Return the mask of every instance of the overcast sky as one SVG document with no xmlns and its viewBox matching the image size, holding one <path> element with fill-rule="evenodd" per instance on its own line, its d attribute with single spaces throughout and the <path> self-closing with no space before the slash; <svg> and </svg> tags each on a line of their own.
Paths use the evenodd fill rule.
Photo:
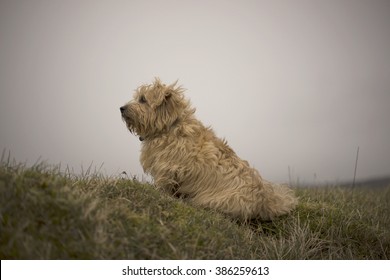
<svg viewBox="0 0 390 280">
<path fill-rule="evenodd" d="M 81 165 L 87 167 L 93 161 L 96 166 L 104 163 L 102 172 L 115 175 L 124 172 L 142 177 L 143 172 L 139 162 L 140 141 L 130 134 L 121 119 L 119 107 L 131 99 L 134 89 L 158 76 L 167 84 L 178 80 L 187 89 L 186 95 L 197 109 L 196 116 L 206 125 L 211 125 L 219 137 L 224 137 L 241 158 L 248 160 L 267 179 L 279 182 L 289 182 L 289 171 L 293 181 L 328 182 L 352 180 L 357 147 L 360 147 L 357 175 L 358 179 L 390 175 L 390 1 L 358 0 L 312 1 L 201 1 L 160 1 L 0 0 L 0 150 L 7 149 L 17 161 L 33 163 L 40 157 L 51 164 L 61 163 L 79 170 Z"/>
</svg>

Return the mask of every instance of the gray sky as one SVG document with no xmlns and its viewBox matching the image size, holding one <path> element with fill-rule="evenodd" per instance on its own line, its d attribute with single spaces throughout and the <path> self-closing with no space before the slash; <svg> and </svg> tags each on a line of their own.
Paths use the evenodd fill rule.
<svg viewBox="0 0 390 280">
<path fill-rule="evenodd" d="M 352 180 L 357 149 L 360 145 L 357 179 L 390 175 L 390 2 L 372 0 L 296 1 L 110 1 L 0 0 L 0 149 L 8 149 L 17 160 L 32 163 L 40 157 L 52 164 L 61 163 L 79 170 L 81 165 L 87 167 L 92 161 L 98 166 L 104 162 L 102 172 L 117 174 L 121 172 L 141 176 L 142 170 L 139 161 L 140 141 L 128 132 L 120 116 L 119 107 L 131 99 L 134 89 L 158 76 L 167 84 L 177 80 L 187 89 L 186 95 L 197 109 L 196 115 L 206 125 L 211 125 L 218 136 L 226 138 L 237 154 L 251 163 L 265 178 L 279 182 L 288 181 L 288 166 L 293 180 L 322 182 Z"/>
</svg>

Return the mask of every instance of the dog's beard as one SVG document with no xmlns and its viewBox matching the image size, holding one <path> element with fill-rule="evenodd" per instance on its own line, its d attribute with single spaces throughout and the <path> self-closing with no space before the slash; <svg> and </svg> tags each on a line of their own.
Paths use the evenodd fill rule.
<svg viewBox="0 0 390 280">
<path fill-rule="evenodd" d="M 132 122 L 128 117 L 124 116 L 122 116 L 122 120 L 125 122 L 126 126 L 130 132 L 131 133 L 135 135 L 136 135 L 135 127 L 134 126 Z"/>
<path fill-rule="evenodd" d="M 124 116 L 122 116 L 122 120 L 125 122 L 126 126 L 131 134 L 136 135 L 134 136 L 138 136 L 140 141 L 144 141 L 142 140 L 146 139 L 138 134 L 134 125 L 130 119 Z"/>
</svg>

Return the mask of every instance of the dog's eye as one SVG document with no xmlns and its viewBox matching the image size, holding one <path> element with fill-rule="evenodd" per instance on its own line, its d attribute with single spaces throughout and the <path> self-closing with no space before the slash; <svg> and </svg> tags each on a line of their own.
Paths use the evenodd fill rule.
<svg viewBox="0 0 390 280">
<path fill-rule="evenodd" d="M 147 102 L 145 97 L 146 96 L 142 95 L 139 100 L 139 101 L 141 104 L 145 104 Z"/>
</svg>

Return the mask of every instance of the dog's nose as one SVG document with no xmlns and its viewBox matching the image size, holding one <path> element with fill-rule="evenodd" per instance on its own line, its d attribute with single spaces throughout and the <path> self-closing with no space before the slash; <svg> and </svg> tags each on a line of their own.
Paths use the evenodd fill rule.
<svg viewBox="0 0 390 280">
<path fill-rule="evenodd" d="M 121 114 L 122 113 L 125 111 L 125 108 L 126 110 L 125 106 L 124 106 L 120 107 Z"/>
</svg>

